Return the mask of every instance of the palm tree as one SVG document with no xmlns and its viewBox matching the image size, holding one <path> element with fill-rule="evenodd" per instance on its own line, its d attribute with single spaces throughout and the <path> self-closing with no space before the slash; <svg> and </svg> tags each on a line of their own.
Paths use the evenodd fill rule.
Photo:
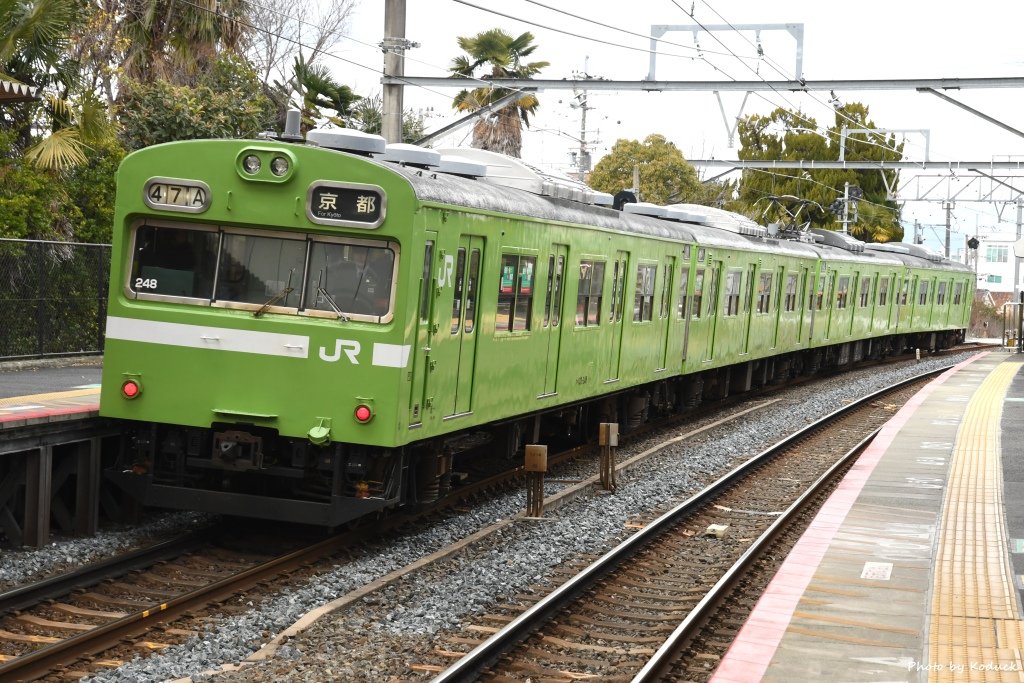
<svg viewBox="0 0 1024 683">
<path fill-rule="evenodd" d="M 500 29 L 492 29 L 470 37 L 458 37 L 458 44 L 467 54 L 455 58 L 450 71 L 453 77 L 473 78 L 478 67 L 489 64 L 492 70 L 480 77 L 490 80 L 506 78 L 531 78 L 550 63 L 545 61 L 525 63 L 521 61 L 532 54 L 537 46 L 532 44 L 534 36 L 527 31 L 515 39 Z M 522 144 L 521 133 L 523 124 L 529 127 L 529 115 L 534 113 L 539 105 L 537 97 L 531 93 L 523 93 L 522 97 L 482 118 L 474 125 L 472 146 L 479 148 L 500 152 L 516 157 L 520 157 Z M 482 87 L 471 90 L 463 90 L 454 98 L 453 108 L 466 112 L 473 112 L 514 93 L 512 89 L 497 87 Z"/>
<path fill-rule="evenodd" d="M 37 166 L 48 169 L 59 169 L 84 163 L 87 144 L 110 135 L 109 114 L 98 98 L 80 88 L 79 67 L 67 54 L 69 28 L 79 16 L 80 4 L 74 0 L 0 0 L 0 77 L 37 87 L 42 94 L 42 103 L 27 103 L 4 112 L 0 118 L 0 127 L 15 131 L 18 139 L 17 145 Z"/>
<path fill-rule="evenodd" d="M 197 78 L 213 64 L 221 50 L 240 52 L 252 27 L 246 14 L 245 0 L 125 0 L 125 19 L 122 30 L 128 44 L 123 65 L 125 77 L 133 81 L 147 83 L 159 79 L 178 85 L 194 85 Z"/>
</svg>

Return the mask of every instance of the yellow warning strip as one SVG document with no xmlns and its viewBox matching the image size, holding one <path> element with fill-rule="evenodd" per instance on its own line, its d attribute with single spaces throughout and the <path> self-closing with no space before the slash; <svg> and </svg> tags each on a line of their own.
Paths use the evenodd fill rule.
<svg viewBox="0 0 1024 683">
<path fill-rule="evenodd" d="M 98 387 L 91 388 L 47 393 L 33 395 L 4 398 L 0 399 L 0 409 L 24 404 L 46 402 L 44 401 L 79 397 L 91 395 L 98 395 L 100 390 Z"/>
<path fill-rule="evenodd" d="M 930 622 L 928 661 L 917 663 L 920 671 L 928 671 L 928 681 L 935 683 L 958 681 L 1021 681 L 1024 668 L 1018 600 L 1008 551 L 1003 506 L 1000 428 L 1004 398 L 1020 364 L 1003 362 L 992 371 L 969 402 L 956 438 L 943 504 L 935 571 Z"/>
</svg>

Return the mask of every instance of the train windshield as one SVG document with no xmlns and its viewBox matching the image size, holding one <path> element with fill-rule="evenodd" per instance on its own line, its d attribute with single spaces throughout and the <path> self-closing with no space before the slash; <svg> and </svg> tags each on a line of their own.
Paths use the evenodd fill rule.
<svg viewBox="0 0 1024 683">
<path fill-rule="evenodd" d="M 187 300 L 191 303 L 255 309 L 260 314 L 272 306 L 279 312 L 296 312 L 309 315 L 382 321 L 391 311 L 397 248 L 391 243 L 367 240 L 346 241 L 309 235 L 285 235 L 233 232 L 210 228 L 142 225 L 136 231 L 128 291 L 136 297 L 163 300 Z"/>
</svg>

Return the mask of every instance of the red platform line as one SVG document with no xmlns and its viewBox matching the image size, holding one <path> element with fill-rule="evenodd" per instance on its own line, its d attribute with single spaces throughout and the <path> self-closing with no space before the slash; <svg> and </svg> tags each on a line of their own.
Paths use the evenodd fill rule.
<svg viewBox="0 0 1024 683">
<path fill-rule="evenodd" d="M 987 351 L 975 355 L 946 371 L 914 395 L 884 426 L 852 467 L 784 561 L 710 679 L 714 683 L 725 683 L 758 681 L 762 679 L 786 631 L 798 604 L 839 528 L 841 520 L 845 519 L 871 474 L 899 432 L 933 391 L 959 370 L 991 353 Z"/>
</svg>

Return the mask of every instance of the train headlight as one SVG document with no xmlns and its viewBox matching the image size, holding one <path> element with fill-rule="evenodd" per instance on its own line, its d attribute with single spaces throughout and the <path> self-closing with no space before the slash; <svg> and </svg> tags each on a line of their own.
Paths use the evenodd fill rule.
<svg viewBox="0 0 1024 683">
<path fill-rule="evenodd" d="M 130 400 L 138 397 L 142 392 L 142 384 L 136 379 L 126 379 L 121 386 L 121 392 L 123 397 Z"/>
<path fill-rule="evenodd" d="M 256 154 L 249 154 L 244 157 L 242 164 L 245 171 L 253 176 L 261 170 L 261 160 Z"/>
<path fill-rule="evenodd" d="M 289 170 L 289 163 L 288 159 L 282 156 L 274 157 L 270 167 L 272 173 L 276 176 L 281 177 L 287 174 Z"/>
<path fill-rule="evenodd" d="M 364 424 L 370 421 L 373 417 L 373 413 L 370 407 L 364 404 L 360 404 L 354 411 L 354 416 L 357 421 Z"/>
</svg>

